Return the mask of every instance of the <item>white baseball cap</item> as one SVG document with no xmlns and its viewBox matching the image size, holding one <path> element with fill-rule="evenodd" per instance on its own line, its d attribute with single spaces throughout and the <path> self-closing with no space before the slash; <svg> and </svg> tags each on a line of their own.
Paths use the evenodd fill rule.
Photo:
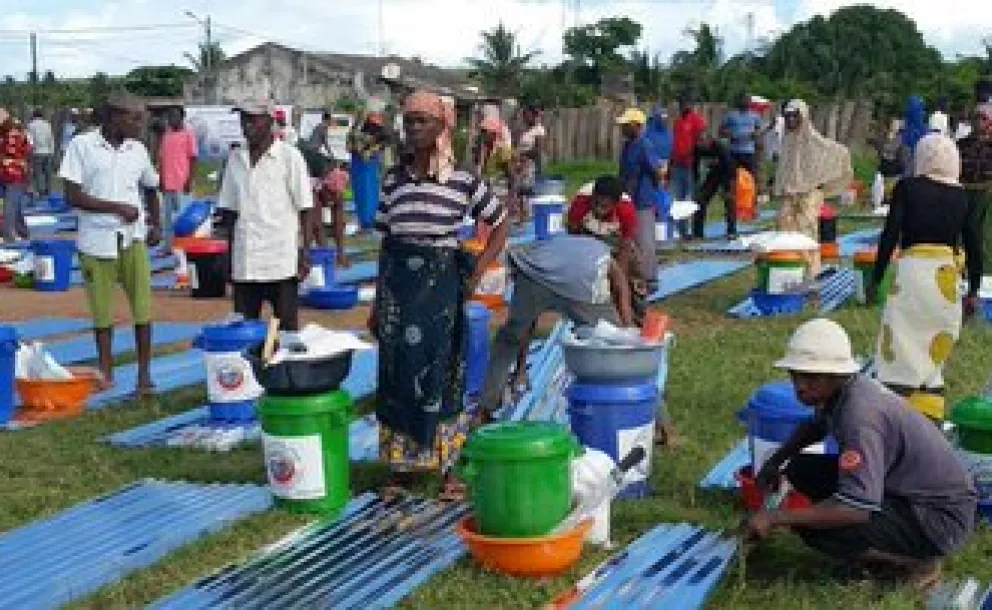
<svg viewBox="0 0 992 610">
<path fill-rule="evenodd" d="M 854 359 L 850 340 L 844 328 L 835 322 L 825 318 L 817 318 L 803 324 L 794 332 L 787 345 L 785 356 L 774 364 L 776 368 L 797 372 L 819 374 L 849 375 L 859 372 L 862 366 Z"/>
</svg>

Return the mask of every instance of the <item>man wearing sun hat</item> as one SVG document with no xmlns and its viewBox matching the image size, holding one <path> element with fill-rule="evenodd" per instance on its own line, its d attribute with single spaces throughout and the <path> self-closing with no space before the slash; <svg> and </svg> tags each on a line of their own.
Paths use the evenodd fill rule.
<svg viewBox="0 0 992 610">
<path fill-rule="evenodd" d="M 815 409 L 814 419 L 803 425 L 766 462 L 758 476 L 758 487 L 766 494 L 778 487 L 783 476 L 793 488 L 814 502 L 806 509 L 762 511 L 752 516 L 746 526 L 749 536 L 763 539 L 775 528 L 791 528 L 810 546 L 838 560 L 893 571 L 921 589 L 929 589 L 939 582 L 941 559 L 965 546 L 973 532 L 977 503 L 975 485 L 940 430 L 898 396 L 874 380 L 860 374 L 845 330 L 836 323 L 821 317 L 799 326 L 787 345 L 785 356 L 774 365 L 789 372 L 799 400 Z M 829 434 L 839 445 L 839 455 L 801 454 L 803 448 L 823 441 Z"/>
<path fill-rule="evenodd" d="M 219 197 L 222 222 L 229 230 L 231 266 L 235 311 L 249 319 L 259 319 L 264 302 L 269 302 L 284 331 L 297 331 L 299 326 L 298 305 L 298 285 L 309 273 L 310 214 L 313 207 L 313 196 L 307 164 L 297 148 L 277 138 L 274 126 L 275 107 L 269 100 L 249 100 L 238 106 L 247 147 L 231 151 Z"/>
<path fill-rule="evenodd" d="M 637 246 L 645 254 L 640 258 L 641 266 L 641 275 L 646 281 L 647 294 L 652 294 L 657 287 L 657 263 L 655 225 L 656 221 L 656 192 L 667 178 L 668 165 L 645 135 L 644 130 L 647 118 L 644 112 L 636 108 L 629 108 L 616 120 L 625 141 L 621 152 L 619 164 L 619 175 L 626 191 L 633 200 L 638 219 Z"/>
</svg>

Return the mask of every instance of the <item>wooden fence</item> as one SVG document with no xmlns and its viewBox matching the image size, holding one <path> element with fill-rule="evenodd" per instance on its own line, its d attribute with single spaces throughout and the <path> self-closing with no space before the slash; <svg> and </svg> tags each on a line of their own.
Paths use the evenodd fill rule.
<svg viewBox="0 0 992 610">
<path fill-rule="evenodd" d="M 622 108 L 597 107 L 548 109 L 543 116 L 548 133 L 549 158 L 551 162 L 564 162 L 589 159 L 614 160 L 618 158 L 622 142 L 614 120 L 622 112 Z M 849 101 L 819 105 L 811 108 L 813 123 L 819 132 L 846 145 L 853 150 L 864 148 L 872 131 L 872 104 L 868 101 Z M 727 104 L 702 104 L 699 109 L 706 119 L 711 134 L 715 135 L 727 109 Z M 674 106 L 668 109 L 672 121 L 677 114 Z"/>
</svg>

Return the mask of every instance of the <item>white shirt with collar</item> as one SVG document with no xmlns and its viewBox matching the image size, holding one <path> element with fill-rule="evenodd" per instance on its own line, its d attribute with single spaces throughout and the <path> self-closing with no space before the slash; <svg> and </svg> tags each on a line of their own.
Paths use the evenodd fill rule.
<svg viewBox="0 0 992 610">
<path fill-rule="evenodd" d="M 218 207 L 236 212 L 238 216 L 234 231 L 232 258 L 232 279 L 237 282 L 270 282 L 288 279 L 297 275 L 298 253 L 301 243 L 300 211 L 313 208 L 313 196 L 306 162 L 298 149 L 277 139 L 252 167 L 247 148 L 232 151 L 224 174 Z"/>
<path fill-rule="evenodd" d="M 135 241 L 144 241 L 147 235 L 143 188 L 158 188 L 159 178 L 153 167 L 147 149 L 140 141 L 129 139 L 124 140 L 119 148 L 114 148 L 103 136 L 99 128 L 79 134 L 69 142 L 59 173 L 61 179 L 78 184 L 84 193 L 95 198 L 133 206 L 139 210 L 138 220 L 127 224 L 117 215 L 79 210 L 78 251 L 98 258 L 111 259 L 117 258 L 119 245 L 127 247 Z"/>
</svg>

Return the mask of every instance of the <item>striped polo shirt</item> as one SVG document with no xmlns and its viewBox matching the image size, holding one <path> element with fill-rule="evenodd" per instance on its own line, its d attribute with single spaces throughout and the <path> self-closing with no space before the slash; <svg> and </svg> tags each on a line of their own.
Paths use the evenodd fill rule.
<svg viewBox="0 0 992 610">
<path fill-rule="evenodd" d="M 485 182 L 468 171 L 455 170 L 443 185 L 434 178 L 415 179 L 405 167 L 397 166 L 387 173 L 383 186 L 383 199 L 378 208 L 376 218 L 376 228 L 385 235 L 410 242 L 437 247 L 458 248 L 458 232 L 467 214 L 474 220 L 482 220 L 493 227 L 502 223 L 506 216 L 505 206 L 493 194 Z"/>
</svg>

